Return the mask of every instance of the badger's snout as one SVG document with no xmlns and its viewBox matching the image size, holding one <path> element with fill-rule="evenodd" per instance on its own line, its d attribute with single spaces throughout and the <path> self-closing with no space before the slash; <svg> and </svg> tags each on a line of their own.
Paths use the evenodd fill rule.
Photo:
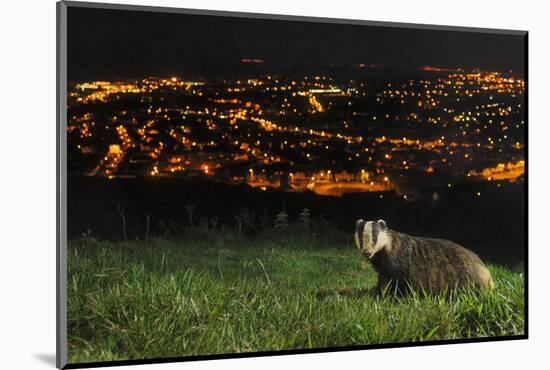
<svg viewBox="0 0 550 370">
<path fill-rule="evenodd" d="M 374 253 L 365 249 L 364 248 L 361 252 L 361 254 L 364 258 L 368 259 L 372 259 L 370 258 L 372 257 Z"/>
</svg>

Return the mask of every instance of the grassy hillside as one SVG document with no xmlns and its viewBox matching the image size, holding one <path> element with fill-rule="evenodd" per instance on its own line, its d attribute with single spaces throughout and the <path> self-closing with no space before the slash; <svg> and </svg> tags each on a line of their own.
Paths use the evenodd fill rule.
<svg viewBox="0 0 550 370">
<path fill-rule="evenodd" d="M 68 257 L 68 327 L 69 363 L 257 351 L 345 346 L 351 345 L 524 334 L 524 304 L 523 275 L 498 266 L 490 265 L 496 284 L 496 290 L 481 297 L 466 291 L 450 299 L 418 296 L 374 298 L 365 292 L 365 288 L 374 288 L 377 274 L 370 267 L 362 264 L 358 252 L 352 245 L 332 244 L 329 239 L 306 237 L 290 239 L 284 235 L 274 233 L 250 239 L 216 235 L 189 237 L 183 241 L 153 240 L 137 242 L 100 242 L 88 237 L 70 243 Z"/>
</svg>

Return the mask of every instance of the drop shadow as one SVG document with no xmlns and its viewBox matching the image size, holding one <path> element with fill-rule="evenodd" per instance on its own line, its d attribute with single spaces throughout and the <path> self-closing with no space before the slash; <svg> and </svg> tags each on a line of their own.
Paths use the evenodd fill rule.
<svg viewBox="0 0 550 370">
<path fill-rule="evenodd" d="M 34 358 L 46 364 L 55 368 L 56 366 L 56 355 L 51 353 L 46 353 L 48 354 L 41 353 L 43 354 L 34 354 Z"/>
</svg>

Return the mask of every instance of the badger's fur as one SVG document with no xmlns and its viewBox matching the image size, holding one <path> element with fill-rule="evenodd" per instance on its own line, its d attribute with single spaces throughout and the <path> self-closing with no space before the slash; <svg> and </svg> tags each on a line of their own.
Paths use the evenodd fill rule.
<svg viewBox="0 0 550 370">
<path fill-rule="evenodd" d="M 453 289 L 471 285 L 483 291 L 493 289 L 494 284 L 489 270 L 475 253 L 457 244 L 447 240 L 411 236 L 389 229 L 384 220 L 372 221 L 357 220 L 356 224 L 355 243 L 364 258 L 370 261 L 378 274 L 377 293 L 389 291 L 402 292 L 412 289 L 420 292 L 435 293 L 449 291 Z"/>
</svg>

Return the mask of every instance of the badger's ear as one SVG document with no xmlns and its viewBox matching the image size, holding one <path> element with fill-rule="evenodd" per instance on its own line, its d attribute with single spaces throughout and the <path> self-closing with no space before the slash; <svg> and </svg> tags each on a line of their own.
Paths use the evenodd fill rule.
<svg viewBox="0 0 550 370">
<path fill-rule="evenodd" d="M 361 226 L 364 222 L 364 221 L 363 219 L 359 219 L 356 221 L 356 225 L 357 227 Z"/>
<path fill-rule="evenodd" d="M 383 230 L 385 230 L 387 227 L 386 222 L 383 220 L 381 219 L 377 221 L 378 226 Z"/>
</svg>

